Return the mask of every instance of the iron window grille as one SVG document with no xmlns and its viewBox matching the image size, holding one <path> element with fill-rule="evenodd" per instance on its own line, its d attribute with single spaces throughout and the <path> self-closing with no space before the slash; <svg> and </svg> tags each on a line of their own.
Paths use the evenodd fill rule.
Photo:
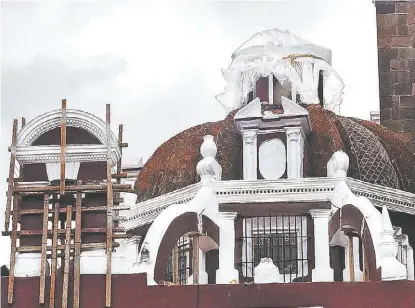
<svg viewBox="0 0 415 308">
<path fill-rule="evenodd" d="M 192 244 L 187 236 L 184 236 L 179 239 L 177 243 L 177 247 L 178 277 L 178 284 L 183 285 L 187 284 L 189 278 L 192 274 Z M 173 260 L 174 248 L 168 260 L 167 268 L 165 276 L 165 281 L 173 282 L 173 273 L 174 269 Z"/>
<path fill-rule="evenodd" d="M 279 269 L 281 282 L 304 281 L 304 277 L 308 275 L 307 242 L 307 216 L 303 215 L 299 215 L 277 214 L 278 215 L 244 216 L 243 221 L 242 274 L 248 281 L 253 279 L 254 275 L 254 269 L 260 262 L 262 258 L 270 258 Z"/>
<path fill-rule="evenodd" d="M 407 258 L 407 249 L 408 249 L 407 245 L 404 245 L 400 242 L 398 242 L 398 252 L 397 257 L 398 261 L 407 266 L 408 261 Z"/>
</svg>

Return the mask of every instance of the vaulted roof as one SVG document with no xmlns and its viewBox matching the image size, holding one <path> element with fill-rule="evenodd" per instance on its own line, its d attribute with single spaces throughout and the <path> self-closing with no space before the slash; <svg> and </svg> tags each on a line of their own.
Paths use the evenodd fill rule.
<svg viewBox="0 0 415 308">
<path fill-rule="evenodd" d="M 411 144 L 384 127 L 367 121 L 339 116 L 316 105 L 307 105 L 313 131 L 307 137 L 307 145 L 305 149 L 304 165 L 306 177 L 325 177 L 327 173 L 326 166 L 333 153 L 341 149 L 349 155 L 350 163 L 348 176 L 371 183 L 399 189 L 415 193 L 415 154 Z M 233 180 L 242 179 L 242 141 L 234 123 L 234 111 L 221 121 L 202 124 L 188 129 L 176 135 L 161 145 L 154 153 L 144 166 L 136 181 L 135 186 L 138 195 L 137 202 L 141 202 L 187 186 L 199 181 L 196 171 L 196 165 L 201 158 L 200 149 L 204 136 L 208 134 L 213 135 L 218 148 L 217 159 L 223 169 L 222 180 Z"/>
</svg>

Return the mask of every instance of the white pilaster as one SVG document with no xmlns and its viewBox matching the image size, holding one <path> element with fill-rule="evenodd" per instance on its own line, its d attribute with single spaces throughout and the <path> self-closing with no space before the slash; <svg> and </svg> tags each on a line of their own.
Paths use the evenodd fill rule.
<svg viewBox="0 0 415 308">
<path fill-rule="evenodd" d="M 312 282 L 324 281 L 328 282 L 334 280 L 334 274 L 333 270 L 330 266 L 329 241 L 328 223 L 331 213 L 331 209 L 315 209 L 310 211 L 310 215 L 312 216 L 314 223 L 314 235 L 315 257 L 315 267 L 312 271 Z"/>
<path fill-rule="evenodd" d="M 408 280 L 415 280 L 414 273 L 414 269 L 413 252 L 413 248 L 409 246 L 408 245 L 407 256 L 407 266 Z"/>
<path fill-rule="evenodd" d="M 303 163 L 304 139 L 302 135 L 302 127 L 286 127 L 287 143 L 287 178 L 303 178 Z"/>
<path fill-rule="evenodd" d="M 237 213 L 233 212 L 221 212 L 217 214 L 218 219 L 219 231 L 219 239 L 220 243 L 219 248 L 219 268 L 216 272 L 216 284 L 222 284 L 239 283 L 239 274 L 235 267 L 234 257 L 235 241 L 235 230 L 234 221 L 236 217 Z"/>
<path fill-rule="evenodd" d="M 354 271 L 355 281 L 363 281 L 363 271 L 360 270 L 360 266 L 359 247 L 359 238 L 355 237 L 353 239 L 354 266 Z M 343 281 L 350 281 L 350 277 L 349 258 L 349 246 L 345 246 L 345 268 L 343 271 Z"/>
<path fill-rule="evenodd" d="M 244 180 L 257 180 L 257 169 L 258 171 L 257 164 L 257 135 L 258 129 L 250 129 L 248 130 L 242 130 L 243 144 L 243 176 Z"/>
<path fill-rule="evenodd" d="M 199 249 L 199 263 L 198 261 L 199 267 L 199 275 L 198 284 L 208 284 L 208 275 L 206 271 L 206 252 L 202 251 L 204 250 Z M 188 284 L 193 284 L 193 275 L 191 275 L 188 279 Z"/>
<path fill-rule="evenodd" d="M 273 90 L 274 90 L 273 83 L 273 79 L 274 75 L 271 73 L 268 77 L 268 97 L 269 95 L 268 100 L 269 104 L 273 104 L 273 95 L 274 97 Z"/>
</svg>

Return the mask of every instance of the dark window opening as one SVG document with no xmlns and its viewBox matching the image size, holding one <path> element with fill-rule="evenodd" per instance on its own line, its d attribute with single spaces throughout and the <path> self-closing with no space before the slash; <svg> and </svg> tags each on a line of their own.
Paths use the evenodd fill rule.
<svg viewBox="0 0 415 308">
<path fill-rule="evenodd" d="M 254 266 L 257 266 L 262 258 L 270 258 L 278 268 L 281 274 L 298 274 L 297 265 L 298 256 L 297 251 L 297 233 L 286 233 L 282 233 L 256 234 L 253 239 L 254 253 Z"/>
<path fill-rule="evenodd" d="M 261 77 L 257 80 L 256 85 L 256 97 L 258 97 L 259 98 L 261 102 L 270 100 L 269 99 L 269 84 L 268 77 Z"/>
<path fill-rule="evenodd" d="M 273 104 L 277 105 L 281 105 L 282 103 L 282 96 L 283 96 L 291 100 L 292 99 L 292 95 L 291 90 L 288 89 L 284 87 L 283 86 L 274 75 L 273 77 Z"/>
<path fill-rule="evenodd" d="M 318 86 L 317 90 L 318 94 L 318 96 L 320 103 L 321 106 L 324 107 L 324 92 L 323 94 L 324 78 L 323 71 L 320 70 L 319 73 Z"/>
<path fill-rule="evenodd" d="M 242 259 L 241 265 L 242 269 L 242 274 L 245 278 L 245 282 L 250 282 L 254 280 L 255 267 L 260 263 L 262 258 L 270 258 L 278 269 L 280 273 L 280 278 L 284 283 L 306 281 L 309 274 L 308 266 L 307 221 L 306 216 L 301 215 L 279 214 L 274 214 L 265 216 L 247 215 L 243 218 Z"/>
<path fill-rule="evenodd" d="M 192 274 L 192 256 L 193 258 L 192 250 L 192 246 L 191 241 L 189 241 L 187 237 L 183 237 L 179 239 L 177 247 L 177 257 L 178 275 L 178 279 L 177 283 L 181 285 L 187 284 L 189 276 L 193 275 Z M 174 270 L 173 257 L 174 249 L 170 256 L 167 264 L 167 268 L 165 276 L 165 281 L 173 282 L 174 276 Z"/>
</svg>

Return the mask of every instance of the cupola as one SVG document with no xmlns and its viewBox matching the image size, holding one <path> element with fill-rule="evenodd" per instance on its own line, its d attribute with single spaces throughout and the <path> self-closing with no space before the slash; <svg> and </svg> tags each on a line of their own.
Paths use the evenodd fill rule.
<svg viewBox="0 0 415 308">
<path fill-rule="evenodd" d="M 232 56 L 232 62 L 228 69 L 223 71 L 227 84 L 226 91 L 217 97 L 224 107 L 229 111 L 241 108 L 236 114 L 234 119 L 237 127 L 243 137 L 243 178 L 247 180 L 261 179 L 298 178 L 303 177 L 303 160 L 306 135 L 312 130 L 308 112 L 303 106 L 317 103 L 327 109 L 335 109 L 342 102 L 343 82 L 331 66 L 331 51 L 325 48 L 312 43 L 286 31 L 275 29 L 256 34 L 241 46 Z"/>
</svg>

